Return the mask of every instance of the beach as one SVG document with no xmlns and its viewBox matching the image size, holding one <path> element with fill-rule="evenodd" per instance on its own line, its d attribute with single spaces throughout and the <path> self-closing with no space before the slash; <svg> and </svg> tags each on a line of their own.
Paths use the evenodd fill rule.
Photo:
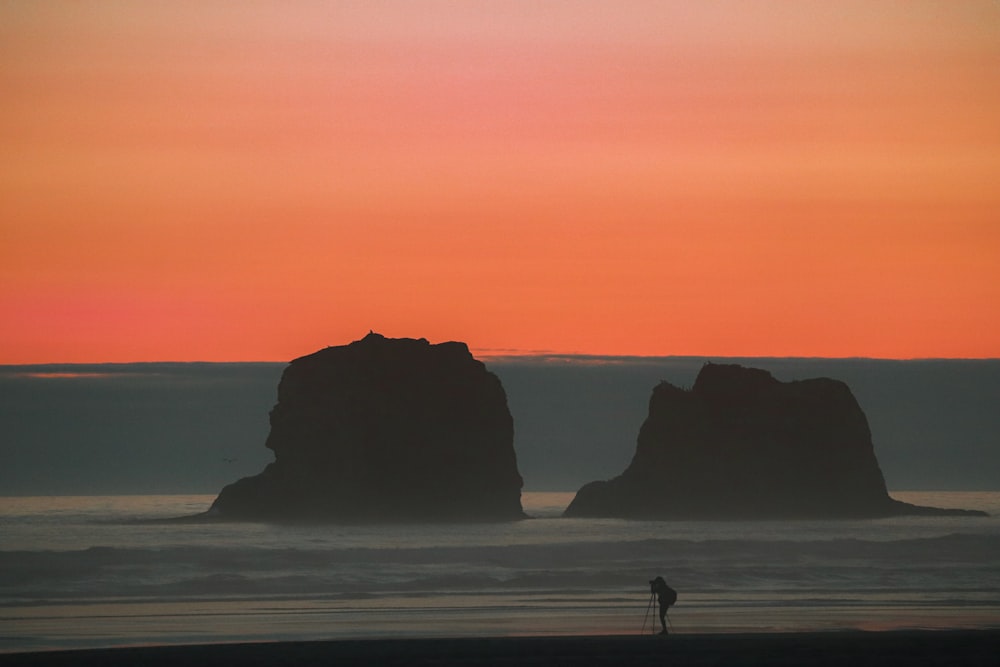
<svg viewBox="0 0 1000 667">
<path fill-rule="evenodd" d="M 0 655 L 0 664 L 38 667 L 143 665 L 149 667 L 184 665 L 188 667 L 298 665 L 520 665 L 793 665 L 912 666 L 927 665 L 995 665 L 1000 651 L 1000 632 L 991 630 L 972 631 L 928 631 L 720 634 L 665 636 L 579 636 L 313 641 L 129 647 Z"/>
<path fill-rule="evenodd" d="M 525 493 L 525 506 L 536 519 L 481 525 L 311 526 L 163 523 L 154 519 L 192 513 L 212 501 L 208 496 L 64 497 L 8 498 L 0 509 L 0 655 L 142 646 L 261 646 L 308 646 L 329 641 L 333 652 L 422 640 L 421 647 L 474 646 L 528 636 L 537 648 L 550 638 L 571 637 L 565 647 L 589 637 L 635 637 L 655 623 L 647 580 L 660 573 L 680 594 L 670 613 L 672 646 L 733 645 L 736 637 L 751 637 L 755 647 L 770 637 L 875 637 L 882 647 L 909 632 L 925 632 L 939 644 L 953 632 L 1000 631 L 1000 493 L 899 494 L 902 499 L 924 504 L 985 509 L 991 517 L 900 517 L 868 521 L 734 522 L 654 522 L 558 518 L 569 494 Z"/>
</svg>

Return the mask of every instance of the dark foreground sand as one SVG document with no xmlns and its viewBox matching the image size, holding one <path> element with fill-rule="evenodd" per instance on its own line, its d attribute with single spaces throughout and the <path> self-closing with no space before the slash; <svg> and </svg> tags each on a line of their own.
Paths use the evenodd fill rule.
<svg viewBox="0 0 1000 667">
<path fill-rule="evenodd" d="M 45 666 L 139 665 L 147 667 L 311 665 L 446 666 L 469 665 L 646 665 L 844 665 L 855 667 L 870 665 L 979 665 L 993 667 L 1000 664 L 1000 631 L 910 631 L 721 635 L 633 636 L 602 636 L 360 640 L 255 643 L 141 647 L 7 654 L 0 654 L 0 665 Z"/>
</svg>

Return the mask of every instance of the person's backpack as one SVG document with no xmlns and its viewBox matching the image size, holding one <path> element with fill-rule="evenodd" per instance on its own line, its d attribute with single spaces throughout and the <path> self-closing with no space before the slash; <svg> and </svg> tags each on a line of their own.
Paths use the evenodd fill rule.
<svg viewBox="0 0 1000 667">
<path fill-rule="evenodd" d="M 658 596 L 664 606 L 671 606 L 677 601 L 677 593 L 673 588 L 669 586 L 661 576 L 658 576 L 650 582 L 651 588 Z"/>
</svg>

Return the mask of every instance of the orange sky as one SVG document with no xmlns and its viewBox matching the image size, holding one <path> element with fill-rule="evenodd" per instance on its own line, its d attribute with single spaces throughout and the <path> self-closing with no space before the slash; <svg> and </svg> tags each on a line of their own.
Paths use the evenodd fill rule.
<svg viewBox="0 0 1000 667">
<path fill-rule="evenodd" d="M 443 2 L 349 2 L 2 3 L 0 17 L 0 363 L 162 360 L 284 360 L 368 333 L 467 341 L 473 349 L 634 355 L 954 357 L 1000 357 L 1000 2 L 977 2 Z"/>
</svg>

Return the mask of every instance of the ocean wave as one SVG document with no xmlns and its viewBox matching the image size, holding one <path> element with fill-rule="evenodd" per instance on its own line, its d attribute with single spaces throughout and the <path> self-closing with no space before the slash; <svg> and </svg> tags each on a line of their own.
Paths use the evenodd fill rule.
<svg viewBox="0 0 1000 667">
<path fill-rule="evenodd" d="M 653 574 L 664 573 L 682 589 L 699 593 L 773 591 L 872 592 L 962 594 L 1000 590 L 1000 536 L 955 534 L 938 537 L 879 541 L 841 539 L 805 541 L 648 539 L 628 543 L 588 541 L 551 545 L 306 548 L 277 548 L 222 546 L 183 546 L 154 548 L 96 547 L 73 551 L 0 551 L 0 604 L 28 600 L 105 596 L 144 597 L 361 595 L 467 591 L 600 592 L 642 589 Z"/>
<path fill-rule="evenodd" d="M 893 540 L 865 540 L 853 538 L 814 540 L 762 540 L 746 539 L 704 540 L 648 539 L 629 542 L 583 541 L 547 544 L 400 547 L 288 548 L 194 545 L 159 547 L 125 547 L 95 546 L 77 550 L 24 550 L 0 551 L 0 573 L 8 577 L 30 575 L 57 576 L 61 573 L 79 573 L 107 567 L 118 568 L 185 563 L 202 566 L 237 566 L 264 569 L 294 566 L 321 567 L 339 563 L 363 562 L 373 564 L 455 564 L 486 561 L 509 565 L 531 564 L 561 566 L 606 562 L 678 561 L 688 559 L 704 562 L 737 560 L 741 558 L 757 561 L 774 556 L 851 558 L 914 562 L 930 560 L 940 565 L 942 560 L 964 562 L 1000 561 L 1000 535 L 954 533 L 942 536 Z"/>
</svg>

